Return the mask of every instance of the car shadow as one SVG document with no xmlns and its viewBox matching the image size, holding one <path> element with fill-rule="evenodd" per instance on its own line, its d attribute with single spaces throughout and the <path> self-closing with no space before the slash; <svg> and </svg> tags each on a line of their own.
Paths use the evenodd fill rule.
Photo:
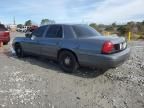
<svg viewBox="0 0 144 108">
<path fill-rule="evenodd" d="M 67 73 L 61 70 L 59 67 L 58 63 L 55 61 L 50 60 L 46 58 L 33 56 L 29 56 L 22 58 L 17 58 L 17 57 L 16 55 L 11 53 L 12 52 L 6 52 L 4 53 L 7 57 L 11 57 L 17 59 L 18 59 L 27 63 L 31 63 L 30 64 L 39 66 L 44 68 L 53 70 L 59 73 L 63 73 L 71 75 L 74 75 L 79 77 L 88 78 L 94 78 L 99 76 L 105 73 L 107 70 L 94 69 L 86 67 L 81 67 L 75 72 L 71 73 Z"/>
</svg>

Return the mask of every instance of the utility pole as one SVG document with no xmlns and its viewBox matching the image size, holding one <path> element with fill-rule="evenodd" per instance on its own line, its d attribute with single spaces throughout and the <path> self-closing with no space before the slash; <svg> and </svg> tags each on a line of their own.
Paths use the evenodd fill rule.
<svg viewBox="0 0 144 108">
<path fill-rule="evenodd" d="M 13 24 L 15 25 L 16 24 L 15 21 L 15 17 L 13 17 Z"/>
</svg>

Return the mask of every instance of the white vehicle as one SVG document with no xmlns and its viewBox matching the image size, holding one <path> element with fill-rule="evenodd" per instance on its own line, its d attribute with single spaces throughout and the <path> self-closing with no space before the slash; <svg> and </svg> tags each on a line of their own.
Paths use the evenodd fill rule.
<svg viewBox="0 0 144 108">
<path fill-rule="evenodd" d="M 29 27 L 30 26 L 24 26 L 18 30 L 21 32 L 26 32 Z"/>
<path fill-rule="evenodd" d="M 17 28 L 16 31 L 19 32 L 20 32 L 20 29 L 22 28 Z"/>
</svg>

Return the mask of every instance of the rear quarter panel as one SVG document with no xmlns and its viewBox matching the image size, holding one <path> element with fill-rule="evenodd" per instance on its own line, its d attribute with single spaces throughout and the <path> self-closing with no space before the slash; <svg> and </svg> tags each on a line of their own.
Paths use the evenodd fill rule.
<svg viewBox="0 0 144 108">
<path fill-rule="evenodd" d="M 61 50 L 62 49 L 67 49 L 73 51 L 74 53 L 78 53 L 76 52 L 78 47 L 79 47 L 79 44 L 77 40 L 75 39 L 64 39 L 62 40 L 61 40 L 59 44 Z"/>
<path fill-rule="evenodd" d="M 79 54 L 94 54 L 92 53 L 97 54 L 101 53 L 101 48 L 103 44 L 103 41 L 90 39 L 78 39 L 77 41 L 78 45 L 77 52 L 78 50 Z"/>
<path fill-rule="evenodd" d="M 82 62 L 82 64 L 87 62 L 88 60 L 89 62 L 89 56 L 99 54 L 101 53 L 101 49 L 103 44 L 103 41 L 96 40 L 90 39 L 78 39 L 77 42 L 78 46 L 75 50 L 76 54 L 77 54 L 78 60 L 81 65 Z"/>
</svg>

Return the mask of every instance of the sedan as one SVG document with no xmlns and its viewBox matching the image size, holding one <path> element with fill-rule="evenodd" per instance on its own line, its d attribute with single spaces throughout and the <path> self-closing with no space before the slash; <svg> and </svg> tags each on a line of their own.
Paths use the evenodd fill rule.
<svg viewBox="0 0 144 108">
<path fill-rule="evenodd" d="M 29 54 L 41 56 L 44 56 L 58 61 L 60 66 L 64 71 L 69 72 L 73 72 L 77 70 L 79 66 L 87 66 L 105 69 L 113 68 L 118 66 L 128 59 L 128 58 L 130 54 L 130 50 L 127 46 L 127 43 L 124 37 L 110 36 L 104 36 L 99 33 L 94 29 L 87 25 L 79 24 L 51 24 L 53 25 L 48 25 L 42 26 L 36 29 L 30 34 L 25 37 L 16 37 L 13 41 L 13 47 L 18 57 L 24 57 L 24 55 Z"/>
</svg>

